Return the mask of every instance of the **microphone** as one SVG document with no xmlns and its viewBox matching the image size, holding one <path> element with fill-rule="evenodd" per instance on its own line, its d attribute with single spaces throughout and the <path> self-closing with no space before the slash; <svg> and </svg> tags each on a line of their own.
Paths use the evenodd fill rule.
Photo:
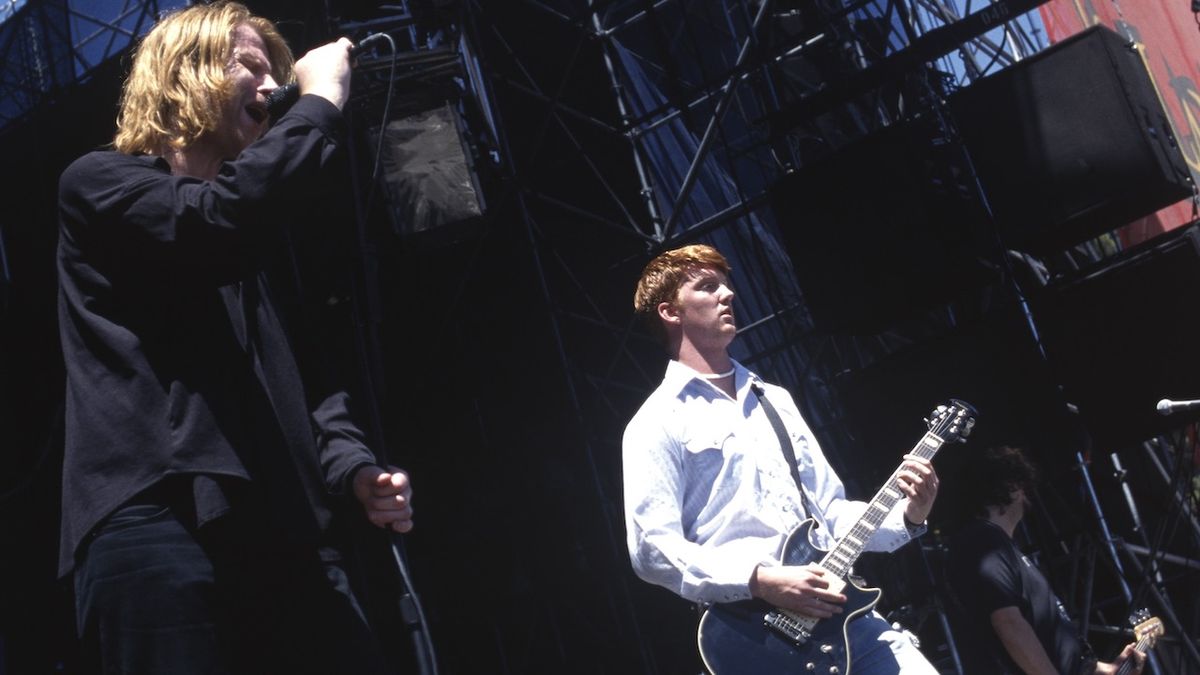
<svg viewBox="0 0 1200 675">
<path fill-rule="evenodd" d="M 276 120 L 288 111 L 300 96 L 298 83 L 293 82 L 278 87 L 266 96 L 266 105 L 271 118 Z M 368 36 L 352 47 L 348 53 L 351 61 L 368 48 L 374 43 L 386 40 L 388 36 L 384 33 L 375 33 Z"/>
<path fill-rule="evenodd" d="M 1156 410 L 1163 415 L 1169 415 L 1173 413 L 1200 409 L 1200 400 L 1173 401 L 1169 399 L 1162 399 L 1157 403 Z"/>
</svg>

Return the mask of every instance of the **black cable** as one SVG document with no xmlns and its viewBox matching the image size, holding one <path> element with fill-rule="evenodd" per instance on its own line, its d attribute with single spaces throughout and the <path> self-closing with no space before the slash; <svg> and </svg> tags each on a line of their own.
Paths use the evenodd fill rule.
<svg viewBox="0 0 1200 675">
<path fill-rule="evenodd" d="M 388 33 L 380 33 L 389 43 L 391 51 L 391 56 L 385 102 L 380 123 L 373 167 L 370 176 L 370 183 L 363 213 L 364 222 L 370 218 L 378 182 L 381 165 L 383 149 L 390 109 L 395 88 L 396 70 L 398 55 L 394 39 Z"/>
<path fill-rule="evenodd" d="M 368 196 L 366 213 L 370 214 L 371 199 L 380 170 L 383 144 L 393 96 L 395 88 L 396 67 L 398 55 L 394 39 L 387 33 L 379 33 L 389 44 L 391 52 L 387 92 L 381 121 L 379 138 L 377 143 L 374 166 L 371 174 L 372 186 Z"/>
</svg>

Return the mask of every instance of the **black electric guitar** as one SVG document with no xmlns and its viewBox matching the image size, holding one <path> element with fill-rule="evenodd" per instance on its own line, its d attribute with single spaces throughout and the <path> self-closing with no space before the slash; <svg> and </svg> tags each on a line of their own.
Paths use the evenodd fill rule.
<svg viewBox="0 0 1200 675">
<path fill-rule="evenodd" d="M 716 675 L 779 673 L 813 673 L 849 675 L 853 656 L 849 653 L 847 628 L 854 619 L 872 610 L 882 593 L 878 589 L 862 588 L 847 580 L 853 566 L 874 533 L 904 495 L 899 487 L 898 468 L 870 502 L 862 516 L 829 552 L 818 548 L 809 537 L 816 521 L 809 517 L 790 533 L 783 546 L 781 561 L 783 565 L 803 565 L 816 562 L 827 571 L 831 591 L 843 593 L 847 598 L 843 613 L 824 619 L 813 618 L 799 613 L 774 607 L 758 599 L 708 606 L 697 631 L 700 653 L 707 669 Z M 976 411 L 967 403 L 952 399 L 950 405 L 937 407 L 928 421 L 929 430 L 909 454 L 931 459 L 943 444 L 964 441 L 974 424 Z"/>
<path fill-rule="evenodd" d="M 1150 616 L 1147 610 L 1143 609 L 1134 613 L 1130 618 L 1130 622 L 1133 626 L 1133 632 L 1136 640 L 1135 649 L 1143 654 L 1153 648 L 1158 638 L 1164 634 L 1164 628 L 1161 620 L 1156 617 Z M 1128 659 L 1116 670 L 1116 675 L 1129 675 L 1134 672 L 1136 664 L 1133 659 Z"/>
</svg>

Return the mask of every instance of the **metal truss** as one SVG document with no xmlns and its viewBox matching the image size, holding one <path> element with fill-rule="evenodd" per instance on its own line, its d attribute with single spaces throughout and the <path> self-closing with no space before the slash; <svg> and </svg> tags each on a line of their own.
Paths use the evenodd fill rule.
<svg viewBox="0 0 1200 675">
<path fill-rule="evenodd" d="M 22 7 L 24 6 L 26 0 L 6 0 L 0 4 L 0 24 L 6 21 Z"/>
<path fill-rule="evenodd" d="M 89 77 L 96 67 L 126 50 L 132 41 L 150 28 L 160 11 L 185 5 L 185 0 L 107 0 L 103 2 L 85 2 L 81 0 L 31 0 L 0 24 L 0 130 L 4 129 L 42 103 L 53 99 L 59 92 Z"/>
<path fill-rule="evenodd" d="M 1031 9 L 1040 3 L 898 0 L 815 3 L 823 12 L 814 19 L 779 3 L 745 0 L 600 2 L 527 0 L 521 3 L 577 45 L 574 56 L 599 46 L 604 73 L 581 73 L 578 62 L 556 82 L 542 82 L 529 67 L 497 77 L 494 86 L 536 99 L 545 111 L 544 127 L 563 133 L 569 141 L 557 151 L 583 162 L 605 204 L 588 206 L 546 189 L 532 189 L 530 199 L 570 214 L 580 224 L 600 225 L 626 244 L 626 255 L 644 260 L 648 253 L 697 239 L 719 239 L 722 250 L 734 249 L 742 270 L 755 270 L 756 279 L 740 278 L 746 352 L 739 356 L 808 395 L 818 426 L 833 422 L 837 414 L 819 403 L 828 399 L 828 375 L 863 366 L 914 338 L 896 331 L 863 339 L 815 335 L 786 260 L 780 260 L 772 215 L 766 207 L 771 187 L 786 172 L 804 164 L 785 133 L 772 132 L 770 124 L 842 75 L 859 75 L 891 60 L 901 59 L 924 38 L 940 36 L 945 48 L 915 66 L 932 63 L 956 88 L 1044 48 L 1038 21 L 1013 9 Z M 864 85 L 861 91 L 848 91 L 845 100 L 826 100 L 807 130 L 833 149 L 914 109 L 914 103 L 894 104 Z M 640 338 L 623 306 L 616 315 L 596 315 L 594 300 L 579 308 L 561 308 L 563 321 L 582 321 L 613 332 L 612 344 L 622 349 Z M 619 189 L 596 155 L 571 129 L 583 126 L 596 133 L 597 144 L 620 143 L 637 191 Z M 633 371 L 615 354 L 601 373 L 587 373 L 585 378 L 600 393 L 608 386 L 644 388 L 648 383 L 623 378 Z M 601 74 L 614 95 L 612 101 L 584 103 L 571 99 L 569 77 L 593 82 Z M 972 28 L 962 42 L 946 43 L 945 32 L 989 12 L 1011 19 Z M 811 66 L 821 49 L 837 54 L 838 63 Z M 662 156 L 669 150 L 687 163 L 667 167 Z M 594 291 L 576 286 L 571 293 L 583 300 Z M 506 57 L 519 64 L 520 55 L 509 46 Z M 487 28 L 502 38 L 497 22 Z M 611 145 L 602 152 L 611 160 Z M 571 259 L 559 263 L 571 270 Z"/>
<path fill-rule="evenodd" d="M 985 34 L 965 42 L 952 54 L 941 60 L 943 68 L 949 72 L 963 73 L 957 83 L 964 84 L 1008 66 L 1047 47 L 1044 31 L 1039 22 L 1029 15 L 1024 15 Z M 942 0 L 913 0 L 913 18 L 923 33 L 935 27 L 960 21 L 971 9 L 971 3 L 949 2 Z"/>
</svg>

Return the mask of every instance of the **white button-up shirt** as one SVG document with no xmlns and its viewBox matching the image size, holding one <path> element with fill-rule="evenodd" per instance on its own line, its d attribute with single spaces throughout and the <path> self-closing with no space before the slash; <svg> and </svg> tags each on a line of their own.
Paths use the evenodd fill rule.
<svg viewBox="0 0 1200 675">
<path fill-rule="evenodd" d="M 800 475 L 820 528 L 816 532 L 816 543 L 823 548 L 832 548 L 829 531 L 839 538 L 849 530 L 867 507 L 864 502 L 846 500 L 843 484 L 825 458 L 816 439 L 786 389 L 766 383 L 735 361 L 736 401 L 684 364 L 671 360 L 663 381 L 628 424 L 623 439 L 624 500 L 628 545 L 634 570 L 642 579 L 664 587 L 689 600 L 699 602 L 725 602 L 750 598 L 749 580 L 756 565 L 778 565 L 785 537 L 807 516 L 771 423 L 749 385 L 759 383 L 780 415 L 792 441 Z M 911 540 L 902 518 L 907 500 L 902 498 L 869 542 L 867 550 L 892 551 Z"/>
</svg>

